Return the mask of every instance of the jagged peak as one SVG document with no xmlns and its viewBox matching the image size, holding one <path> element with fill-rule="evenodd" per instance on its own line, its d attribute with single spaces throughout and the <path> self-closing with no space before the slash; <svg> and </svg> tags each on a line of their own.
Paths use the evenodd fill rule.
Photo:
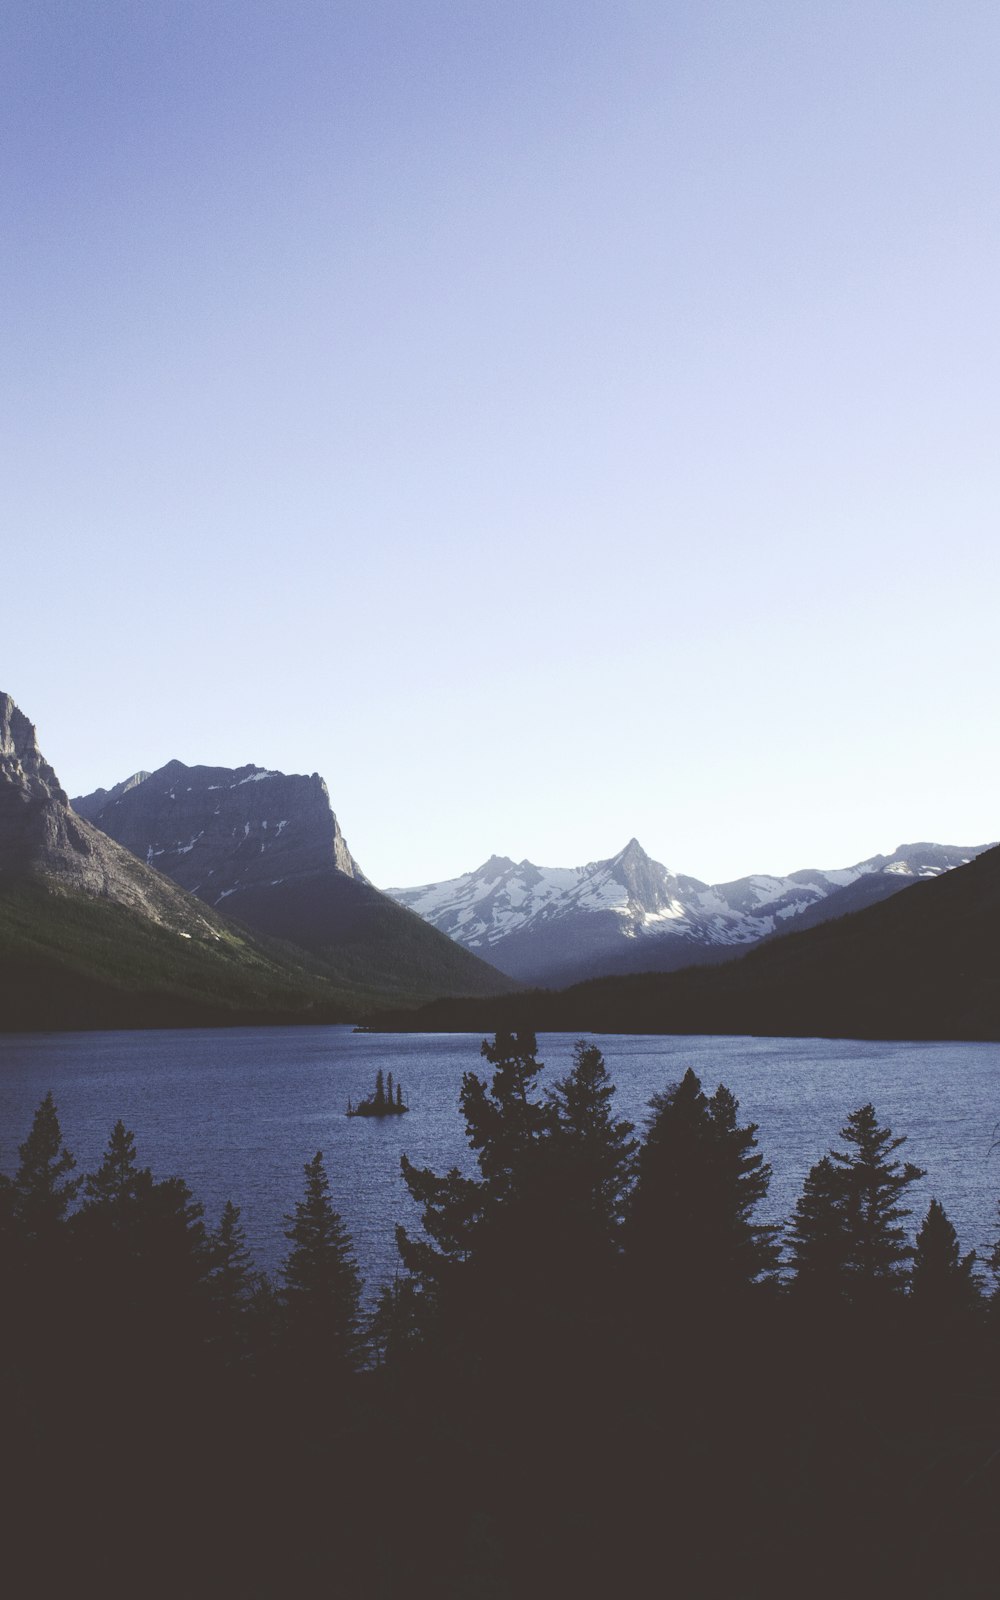
<svg viewBox="0 0 1000 1600">
<path fill-rule="evenodd" d="M 33 757 L 40 755 L 35 728 L 8 693 L 0 693 L 0 754 L 21 759 L 26 755 Z"/>
<path fill-rule="evenodd" d="M 482 874 L 488 874 L 492 876 L 496 876 L 502 873 L 516 868 L 517 864 L 510 857 L 493 854 L 474 871 L 470 876 L 478 876 Z M 519 864 L 522 867 L 531 865 L 528 861 L 523 861 Z"/>
<path fill-rule="evenodd" d="M 6 782 L 38 798 L 51 798 L 64 805 L 68 804 L 67 798 L 51 765 L 46 761 L 39 748 L 35 727 L 17 705 L 9 694 L 0 693 L 0 770 Z"/>
</svg>

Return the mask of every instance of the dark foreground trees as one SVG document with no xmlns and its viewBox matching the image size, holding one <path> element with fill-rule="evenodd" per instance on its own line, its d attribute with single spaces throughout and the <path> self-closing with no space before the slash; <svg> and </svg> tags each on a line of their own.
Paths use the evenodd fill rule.
<svg viewBox="0 0 1000 1600">
<path fill-rule="evenodd" d="M 935 1202 L 911 1245 L 906 1201 L 917 1170 L 898 1156 L 902 1143 L 867 1106 L 849 1116 L 840 1152 L 815 1165 L 799 1199 L 782 1289 L 773 1216 L 764 1215 L 770 1169 L 728 1089 L 706 1092 L 692 1072 L 654 1098 L 643 1138 L 614 1113 L 614 1089 L 599 1050 L 581 1041 L 567 1076 L 546 1087 L 531 1035 L 488 1041 L 485 1074 L 465 1077 L 461 1102 L 476 1163 L 473 1176 L 404 1167 L 428 1229 L 401 1234 L 405 1269 L 365 1319 L 351 1242 L 334 1207 L 321 1153 L 305 1164 L 302 1194 L 285 1222 L 288 1250 L 276 1291 L 254 1269 L 235 1205 L 210 1230 L 182 1180 L 155 1181 L 121 1123 L 81 1188 L 49 1105 L 0 1196 L 6 1309 L 0 1324 L 7 1512 L 3 1569 L 12 1593 L 187 1594 L 254 1598 L 317 1593 L 356 1600 L 661 1593 L 693 1599 L 855 1594 L 967 1599 L 993 1592 L 1000 1436 L 1000 1328 L 980 1307 L 973 1263 Z M 29 1337 L 24 1262 L 29 1237 L 49 1292 Z M 803 1294 L 807 1282 L 826 1284 L 828 1299 Z"/>
</svg>

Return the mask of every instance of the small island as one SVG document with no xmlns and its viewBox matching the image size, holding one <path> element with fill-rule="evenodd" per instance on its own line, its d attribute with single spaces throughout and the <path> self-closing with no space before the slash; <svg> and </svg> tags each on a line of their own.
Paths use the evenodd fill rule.
<svg viewBox="0 0 1000 1600">
<path fill-rule="evenodd" d="M 404 1103 L 401 1085 L 393 1083 L 393 1073 L 389 1071 L 387 1079 L 383 1077 L 383 1070 L 379 1068 L 376 1075 L 375 1088 L 373 1094 L 363 1099 L 355 1106 L 349 1097 L 346 1116 L 380 1117 L 405 1114 L 410 1108 Z"/>
</svg>

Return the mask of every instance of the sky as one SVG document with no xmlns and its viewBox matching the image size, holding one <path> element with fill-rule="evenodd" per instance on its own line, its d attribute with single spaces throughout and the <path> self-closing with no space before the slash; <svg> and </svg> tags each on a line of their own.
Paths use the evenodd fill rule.
<svg viewBox="0 0 1000 1600">
<path fill-rule="evenodd" d="M 907 841 L 979 844 L 1000 837 L 998 585 L 1000 550 L 1000 8 L 988 0 L 253 0 L 6 0 L 0 15 L 0 686 L 24 709 L 68 792 L 82 793 L 170 760 L 322 773 L 352 852 L 376 884 L 411 885 L 459 875 L 495 852 L 560 867 L 608 857 L 635 835 L 654 858 L 706 881 L 850 863 Z"/>
</svg>

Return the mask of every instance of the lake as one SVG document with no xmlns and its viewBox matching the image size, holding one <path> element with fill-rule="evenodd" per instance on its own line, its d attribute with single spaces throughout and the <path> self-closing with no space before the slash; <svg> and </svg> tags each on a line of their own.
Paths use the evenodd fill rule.
<svg viewBox="0 0 1000 1600">
<path fill-rule="evenodd" d="M 352 1235 L 369 1294 L 391 1277 L 395 1266 L 394 1225 L 416 1223 L 416 1214 L 400 1177 L 399 1155 L 440 1172 L 452 1166 L 475 1171 L 457 1104 L 462 1072 L 490 1070 L 479 1054 L 481 1035 L 373 1035 L 341 1027 L 0 1035 L 0 1171 L 12 1172 L 35 1107 L 51 1087 L 66 1141 L 83 1171 L 94 1170 L 119 1116 L 136 1135 L 139 1159 L 159 1178 L 178 1173 L 187 1180 L 213 1226 L 227 1197 L 239 1205 L 257 1264 L 274 1271 L 286 1250 L 282 1220 L 302 1191 L 304 1162 L 323 1149 L 334 1201 Z M 616 1112 L 642 1125 L 650 1097 L 693 1068 L 709 1092 L 723 1081 L 739 1098 L 742 1120 L 759 1124 L 758 1144 L 774 1169 L 767 1220 L 788 1216 L 810 1165 L 835 1144 L 848 1111 L 871 1099 L 882 1122 L 909 1138 L 901 1154 L 927 1170 L 912 1202 L 921 1216 L 932 1194 L 945 1205 L 965 1249 L 988 1250 L 997 1235 L 1000 1153 L 991 1149 L 1000 1116 L 1000 1044 L 902 1043 L 760 1038 L 594 1035 L 617 1086 Z M 346 1103 L 371 1092 L 378 1066 L 402 1083 L 410 1114 L 382 1120 L 345 1117 Z M 574 1034 L 539 1035 L 544 1084 L 570 1070 Z"/>
</svg>

